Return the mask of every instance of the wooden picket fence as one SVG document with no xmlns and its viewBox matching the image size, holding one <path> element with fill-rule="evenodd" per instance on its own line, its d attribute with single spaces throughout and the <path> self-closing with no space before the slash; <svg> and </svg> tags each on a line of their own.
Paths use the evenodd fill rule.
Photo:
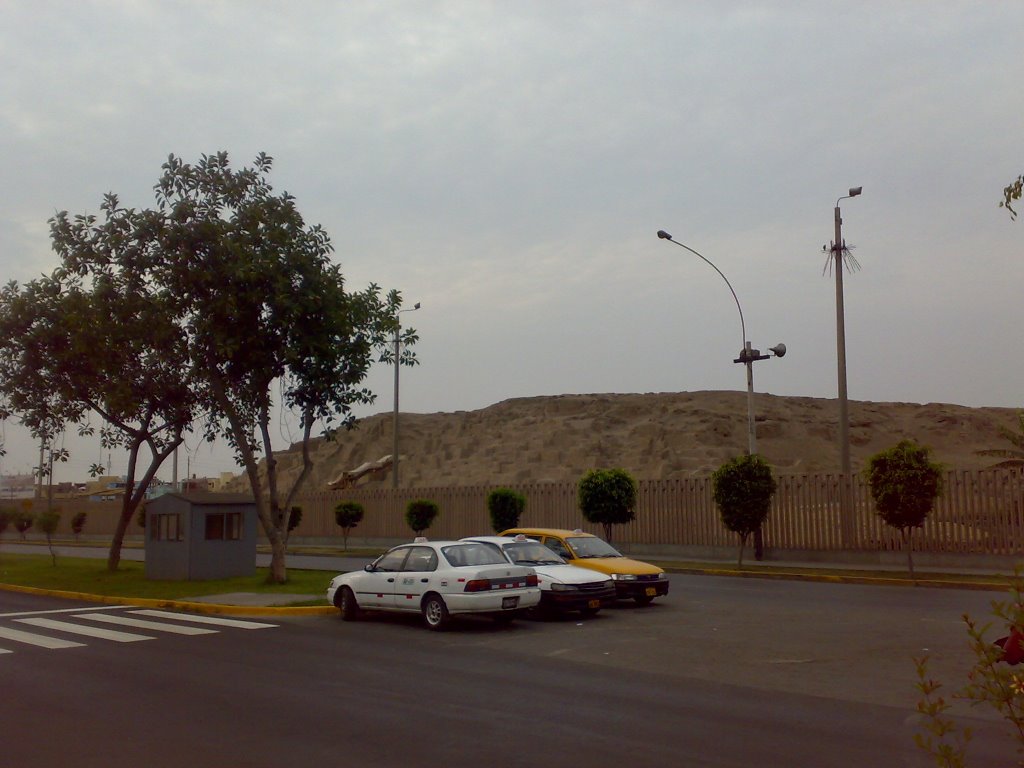
<svg viewBox="0 0 1024 768">
<path fill-rule="evenodd" d="M 778 489 L 763 533 L 766 547 L 806 551 L 891 551 L 900 549 L 899 533 L 886 526 L 874 511 L 867 485 L 860 475 L 849 478 L 849 516 L 842 519 L 843 476 L 836 474 L 778 475 Z M 1024 472 L 1018 469 L 952 470 L 946 473 L 944 491 L 923 528 L 914 534 L 916 552 L 1024 555 Z M 305 493 L 296 503 L 303 509 L 302 523 L 292 534 L 293 540 L 336 543 L 342 538 L 334 519 L 334 507 L 345 499 L 363 504 L 367 514 L 350 538 L 350 544 L 407 540 L 411 534 L 403 515 L 409 500 L 426 498 L 438 503 L 441 513 L 429 531 L 431 538 L 457 538 L 491 531 L 485 500 L 493 486 L 407 488 L 358 488 L 345 491 Z M 673 547 L 721 548 L 735 546 L 735 537 L 723 527 L 712 497 L 711 477 L 695 477 L 687 479 L 640 481 L 635 522 L 615 529 L 616 544 Z M 509 485 L 527 498 L 522 525 L 582 529 L 598 533 L 600 529 L 584 521 L 577 507 L 575 483 Z M 119 512 L 117 503 L 62 499 L 54 502 L 61 512 L 60 536 L 70 536 L 70 518 L 81 509 L 89 514 L 84 533 L 93 538 L 112 535 Z M 142 532 L 133 520 L 128 533 L 138 537 Z M 17 533 L 9 528 L 3 538 L 16 541 Z M 34 502 L 38 510 L 46 503 Z"/>
</svg>

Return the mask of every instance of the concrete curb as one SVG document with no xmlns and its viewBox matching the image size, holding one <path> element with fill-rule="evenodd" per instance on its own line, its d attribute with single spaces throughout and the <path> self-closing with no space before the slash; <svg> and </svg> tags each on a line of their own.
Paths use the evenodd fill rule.
<svg viewBox="0 0 1024 768">
<path fill-rule="evenodd" d="M 176 600 L 97 595 L 76 592 L 46 589 L 0 583 L 0 590 L 100 603 L 141 607 L 184 610 L 199 613 L 221 615 L 248 616 L 263 616 L 282 615 L 295 616 L 318 615 L 328 615 L 336 613 L 337 609 L 330 605 L 290 607 L 286 606 L 245 606 L 216 604 Z"/>
<path fill-rule="evenodd" d="M 828 583 L 940 588 L 991 591 L 1006 591 L 1009 586 L 1005 583 L 945 580 L 933 579 L 925 577 L 912 581 L 908 578 L 892 578 L 854 574 L 826 573 L 804 573 L 766 570 L 750 571 L 731 568 L 712 568 L 671 565 L 667 566 L 661 562 L 660 566 L 670 573 L 748 578 L 803 581 Z"/>
</svg>

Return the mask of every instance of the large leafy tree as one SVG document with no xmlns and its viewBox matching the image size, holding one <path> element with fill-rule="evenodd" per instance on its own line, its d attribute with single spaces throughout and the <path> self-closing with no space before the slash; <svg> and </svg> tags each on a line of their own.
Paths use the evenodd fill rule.
<svg viewBox="0 0 1024 768">
<path fill-rule="evenodd" d="M 378 285 L 348 293 L 339 267 L 331 261 L 332 245 L 320 225 L 307 226 L 288 193 L 275 194 L 267 178 L 273 160 L 261 153 L 251 167 L 233 171 L 223 151 L 190 165 L 171 155 L 156 188 L 157 208 L 151 217 L 161 245 L 155 252 L 149 278 L 164 288 L 175 304 L 175 318 L 186 336 L 192 376 L 198 384 L 208 437 L 225 437 L 249 477 L 260 520 L 272 548 L 270 581 L 286 582 L 287 512 L 312 469 L 309 443 L 318 424 L 330 438 L 338 428 L 353 424 L 352 406 L 375 399 L 362 383 L 374 358 L 387 360 L 389 336 L 396 331 L 401 298 L 396 290 L 382 296 Z M 299 421 L 302 469 L 285 482 L 278 472 L 271 432 L 279 407 L 294 413 Z M 402 364 L 416 362 L 410 347 L 417 339 L 413 329 L 404 330 Z"/>
<path fill-rule="evenodd" d="M 183 334 L 173 321 L 166 295 L 146 278 L 150 254 L 158 244 L 143 215 L 119 207 L 116 196 L 108 195 L 102 204 L 103 222 L 92 216 L 70 217 L 63 211 L 51 220 L 51 241 L 62 265 L 51 273 L 23 286 L 11 282 L 0 293 L 0 396 L 3 417 L 16 413 L 37 439 L 51 445 L 69 423 L 79 423 L 81 433 L 91 433 L 90 416 L 95 413 L 102 419 L 101 440 L 105 447 L 124 447 L 128 455 L 126 489 L 118 522 L 108 556 L 108 569 L 117 570 L 126 528 L 163 460 L 175 450 L 194 415 L 195 395 L 190 385 Z"/>
<path fill-rule="evenodd" d="M 267 179 L 273 160 L 261 153 L 252 167 L 234 171 L 223 151 L 190 165 L 171 155 L 161 169 L 154 209 L 125 209 L 113 194 L 105 196 L 101 217 L 57 215 L 51 222 L 52 239 L 63 266 L 22 289 L 11 283 L 0 297 L 0 393 L 5 414 L 16 413 L 41 439 L 53 438 L 70 422 L 84 422 L 93 411 L 105 419 L 104 440 L 129 447 L 131 469 L 142 445 L 149 445 L 153 458 L 138 484 L 130 468 L 125 505 L 109 561 L 116 569 L 123 533 L 157 468 L 198 414 L 207 439 L 226 438 L 251 481 L 259 518 L 272 547 L 271 581 L 286 582 L 285 550 L 288 536 L 288 511 L 313 466 L 308 445 L 318 424 L 328 436 L 353 422 L 351 407 L 374 398 L 361 384 L 374 358 L 390 360 L 388 340 L 397 330 L 401 297 L 395 290 L 384 296 L 375 284 L 355 294 L 346 291 L 340 268 L 330 261 L 331 243 L 322 228 L 305 224 L 290 194 L 275 194 Z M 301 431 L 302 470 L 284 485 L 278 473 L 271 426 L 281 408 L 297 414 Z M 415 330 L 405 329 L 400 364 L 414 364 Z"/>
</svg>

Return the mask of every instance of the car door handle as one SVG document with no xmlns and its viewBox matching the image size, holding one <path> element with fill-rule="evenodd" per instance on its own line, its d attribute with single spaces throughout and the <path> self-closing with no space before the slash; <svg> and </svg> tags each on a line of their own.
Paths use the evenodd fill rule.
<svg viewBox="0 0 1024 768">
<path fill-rule="evenodd" d="M 421 583 L 429 583 L 429 578 L 421 578 Z"/>
<path fill-rule="evenodd" d="M 395 577 L 391 577 L 386 580 L 390 583 L 392 583 L 395 581 Z"/>
</svg>

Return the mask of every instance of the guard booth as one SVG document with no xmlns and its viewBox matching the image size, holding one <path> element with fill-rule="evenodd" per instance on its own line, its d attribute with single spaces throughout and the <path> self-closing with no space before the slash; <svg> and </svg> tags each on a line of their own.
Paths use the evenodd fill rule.
<svg viewBox="0 0 1024 768">
<path fill-rule="evenodd" d="M 201 580 L 253 575 L 256 568 L 257 516 L 254 499 L 249 495 L 202 492 L 167 493 L 145 504 L 145 573 L 147 578 L 171 580 Z"/>
</svg>

